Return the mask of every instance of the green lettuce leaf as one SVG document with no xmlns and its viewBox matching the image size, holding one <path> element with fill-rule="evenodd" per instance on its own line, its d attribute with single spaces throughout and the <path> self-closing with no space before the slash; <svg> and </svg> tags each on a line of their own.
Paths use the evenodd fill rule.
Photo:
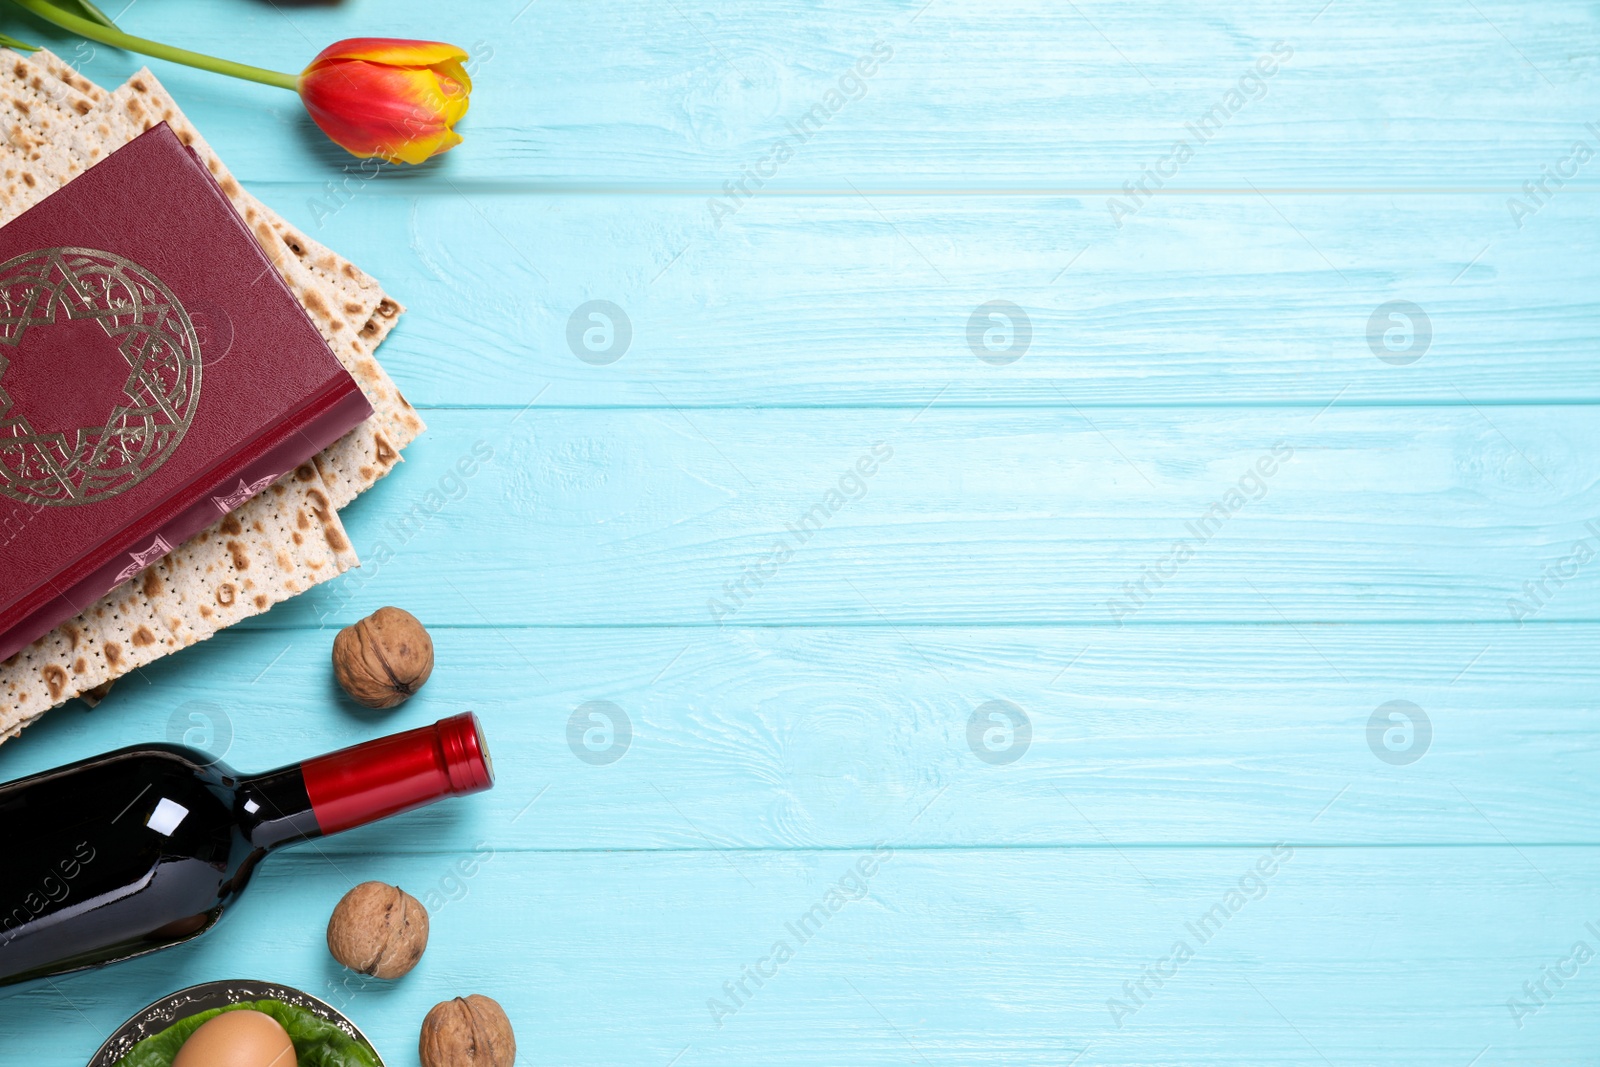
<svg viewBox="0 0 1600 1067">
<path fill-rule="evenodd" d="M 242 1002 L 221 1008 L 208 1010 L 183 1019 L 162 1031 L 140 1041 L 117 1063 L 115 1067 L 170 1067 L 179 1050 L 196 1029 L 210 1019 L 226 1011 L 252 1009 L 271 1016 L 283 1026 L 295 1048 L 299 1067 L 382 1067 L 378 1057 L 368 1045 L 351 1037 L 340 1028 L 306 1009 L 276 1000 L 268 999 L 250 1002 Z"/>
</svg>

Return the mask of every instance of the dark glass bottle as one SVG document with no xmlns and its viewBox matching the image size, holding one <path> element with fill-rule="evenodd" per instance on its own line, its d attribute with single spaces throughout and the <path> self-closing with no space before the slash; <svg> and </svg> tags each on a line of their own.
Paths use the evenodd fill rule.
<svg viewBox="0 0 1600 1067">
<path fill-rule="evenodd" d="M 241 776 L 201 751 L 177 745 L 155 744 L 124 748 L 0 786 L 0 985 L 133 958 L 189 939 L 209 929 L 245 887 L 257 862 L 274 848 L 330 834 L 449 797 L 488 789 L 494 780 L 488 752 L 477 717 L 469 713 L 258 775 Z"/>
</svg>

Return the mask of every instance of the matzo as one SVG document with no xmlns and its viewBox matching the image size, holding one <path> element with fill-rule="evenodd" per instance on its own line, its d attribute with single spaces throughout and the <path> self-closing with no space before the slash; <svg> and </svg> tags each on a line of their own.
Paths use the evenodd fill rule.
<svg viewBox="0 0 1600 1067">
<path fill-rule="evenodd" d="M 28 722 L 51 707 L 206 638 L 244 618 L 255 615 L 359 564 L 315 465 L 307 463 L 69 620 L 0 665 L 0 738 L 13 736 Z"/>
</svg>

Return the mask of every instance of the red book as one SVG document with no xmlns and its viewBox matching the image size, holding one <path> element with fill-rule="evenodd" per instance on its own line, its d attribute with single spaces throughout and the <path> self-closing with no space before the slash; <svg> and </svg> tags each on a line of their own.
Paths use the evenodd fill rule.
<svg viewBox="0 0 1600 1067">
<path fill-rule="evenodd" d="M 372 410 L 198 158 L 163 123 L 144 133 L 0 229 L 0 661 L 24 647 L 320 451 L 370 415 Z"/>
</svg>

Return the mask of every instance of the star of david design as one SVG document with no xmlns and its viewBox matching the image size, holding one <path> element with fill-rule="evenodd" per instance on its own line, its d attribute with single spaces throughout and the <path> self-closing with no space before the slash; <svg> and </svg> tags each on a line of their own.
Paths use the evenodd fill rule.
<svg viewBox="0 0 1600 1067">
<path fill-rule="evenodd" d="M 152 273 L 126 257 L 90 248 L 64 247 L 34 251 L 0 264 L 0 495 L 39 506 L 77 506 L 109 499 L 143 481 L 175 453 L 198 409 L 202 367 L 200 347 L 191 319 L 170 289 Z M 63 318 L 96 321 L 128 365 L 128 375 L 104 420 L 70 429 L 37 429 L 6 389 L 6 372 L 27 332 L 51 327 Z M 65 366 L 60 375 L 63 389 L 73 387 L 72 370 Z"/>
</svg>

